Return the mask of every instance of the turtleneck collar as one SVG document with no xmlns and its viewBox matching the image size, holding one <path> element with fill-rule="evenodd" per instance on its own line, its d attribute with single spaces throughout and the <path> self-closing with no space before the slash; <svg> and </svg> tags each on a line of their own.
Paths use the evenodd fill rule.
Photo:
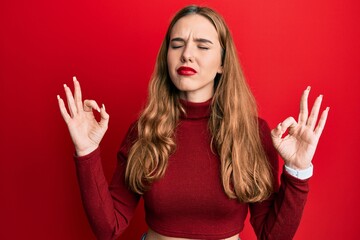
<svg viewBox="0 0 360 240">
<path fill-rule="evenodd" d="M 185 114 L 182 113 L 180 117 L 183 119 L 196 119 L 209 118 L 211 111 L 211 103 L 212 99 L 206 100 L 208 101 L 198 103 L 186 101 L 186 100 L 180 98 L 180 100 L 179 100 L 185 111 Z"/>
</svg>

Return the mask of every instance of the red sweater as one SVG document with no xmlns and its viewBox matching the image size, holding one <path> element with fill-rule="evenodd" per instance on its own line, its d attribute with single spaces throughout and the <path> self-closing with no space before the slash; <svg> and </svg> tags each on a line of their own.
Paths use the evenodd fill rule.
<svg viewBox="0 0 360 240">
<path fill-rule="evenodd" d="M 300 222 L 308 191 L 308 180 L 300 180 L 293 177 L 283 170 L 280 187 L 276 186 L 277 192 L 267 200 L 260 203 L 246 204 L 228 198 L 223 190 L 220 175 L 220 164 L 219 157 L 211 152 L 210 145 L 211 138 L 208 129 L 208 122 L 210 110 L 210 101 L 203 103 L 191 103 L 182 101 L 187 113 L 186 116 L 182 116 L 176 131 L 176 150 L 169 158 L 169 163 L 164 177 L 152 184 L 151 189 L 143 195 L 145 207 L 146 221 L 150 228 L 164 236 L 211 240 L 227 238 L 241 232 L 249 208 L 251 216 L 250 220 L 258 239 L 292 239 Z M 91 226 L 98 239 L 116 239 L 127 227 L 141 196 L 133 193 L 125 184 L 124 177 L 127 155 L 130 147 L 136 136 L 135 128 L 130 128 L 120 148 L 118 155 L 118 163 L 112 180 L 109 187 L 103 173 L 99 149 L 83 157 L 75 157 L 77 172 L 83 203 Z M 265 149 L 274 171 L 274 176 L 278 176 L 278 159 L 277 154 L 272 145 L 269 128 L 265 121 L 260 120 L 260 128 Z"/>
</svg>

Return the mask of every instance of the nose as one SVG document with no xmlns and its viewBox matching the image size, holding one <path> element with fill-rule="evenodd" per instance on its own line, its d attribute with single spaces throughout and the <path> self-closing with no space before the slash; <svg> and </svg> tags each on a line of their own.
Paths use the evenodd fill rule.
<svg viewBox="0 0 360 240">
<path fill-rule="evenodd" d="M 190 46 L 188 44 L 184 49 L 181 56 L 181 61 L 182 63 L 189 62 L 193 62 L 194 60 L 194 58 L 193 51 L 192 51 Z"/>
</svg>

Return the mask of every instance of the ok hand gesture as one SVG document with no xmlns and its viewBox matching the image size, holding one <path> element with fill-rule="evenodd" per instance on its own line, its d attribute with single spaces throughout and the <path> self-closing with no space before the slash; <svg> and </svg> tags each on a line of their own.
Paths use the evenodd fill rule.
<svg viewBox="0 0 360 240">
<path fill-rule="evenodd" d="M 101 109 L 94 100 L 86 100 L 82 103 L 82 97 L 80 85 L 75 76 L 73 77 L 74 87 L 74 97 L 69 87 L 64 84 L 64 90 L 65 90 L 69 113 L 66 108 L 64 102 L 58 94 L 57 98 L 61 114 L 67 125 L 78 156 L 86 155 L 96 149 L 99 145 L 108 127 L 109 115 L 106 113 L 104 104 Z M 92 110 L 100 111 L 101 118 L 100 123 L 96 120 Z"/>
<path fill-rule="evenodd" d="M 328 106 L 322 113 L 317 126 L 316 125 L 322 100 L 322 94 L 317 98 L 311 111 L 310 116 L 308 114 L 308 97 L 310 90 L 309 86 L 304 92 L 301 98 L 300 107 L 300 111 L 297 123 L 294 118 L 290 117 L 286 119 L 275 128 L 271 133 L 274 146 L 277 150 L 287 166 L 296 170 L 302 170 L 308 168 L 310 165 L 313 157 L 320 137 L 326 122 L 329 110 Z M 282 138 L 282 135 L 288 130 L 288 135 Z"/>
</svg>

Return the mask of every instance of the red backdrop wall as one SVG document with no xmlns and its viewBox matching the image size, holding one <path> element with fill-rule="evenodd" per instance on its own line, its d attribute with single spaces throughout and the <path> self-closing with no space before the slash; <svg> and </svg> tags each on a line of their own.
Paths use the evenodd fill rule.
<svg viewBox="0 0 360 240">
<path fill-rule="evenodd" d="M 204 4 L 213 7 L 223 15 L 233 33 L 245 74 L 258 101 L 260 114 L 273 127 L 289 115 L 297 116 L 300 95 L 307 85 L 312 86 L 311 103 L 318 94 L 324 94 L 324 104 L 331 107 L 329 118 L 314 160 L 315 174 L 311 180 L 311 189 L 303 218 L 295 239 L 356 239 L 358 235 L 358 221 L 360 216 L 358 171 L 360 167 L 358 150 L 359 136 L 360 44 L 360 4 L 357 0 L 249 1 L 195 1 L 178 0 L 173 2 L 156 0 L 148 1 L 47 1 L 43 0 L 27 1 L 14 0 L 0 2 L 0 100 L 1 104 L 0 145 L 1 152 L 0 167 L 0 239 L 94 239 L 83 211 L 72 158 L 73 148 L 67 129 L 58 110 L 56 94 L 64 96 L 62 83 L 70 85 L 72 76 L 76 75 L 81 83 L 85 97 L 95 99 L 100 103 L 105 103 L 111 116 L 109 129 L 101 145 L 105 175 L 110 179 L 115 166 L 116 151 L 129 125 L 137 116 L 146 98 L 148 81 L 155 62 L 156 55 L 170 19 L 177 10 L 190 3 Z M 138 239 L 146 229 L 141 203 L 135 217 L 122 239 Z M 242 235 L 242 239 L 256 239 L 248 223 Z"/>
</svg>

